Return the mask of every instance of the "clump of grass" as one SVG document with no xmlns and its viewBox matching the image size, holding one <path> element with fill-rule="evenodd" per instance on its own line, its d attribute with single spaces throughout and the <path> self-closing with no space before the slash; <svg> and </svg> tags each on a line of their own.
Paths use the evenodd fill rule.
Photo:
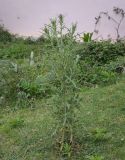
<svg viewBox="0 0 125 160">
<path fill-rule="evenodd" d="M 107 140 L 108 136 L 107 138 L 107 130 L 104 128 L 95 128 L 92 132 L 92 137 L 93 137 L 95 142 L 102 141 L 103 141 Z"/>
<path fill-rule="evenodd" d="M 13 119 L 9 121 L 9 127 L 12 129 L 19 128 L 23 126 L 24 126 L 24 120 L 20 118 L 15 118 L 17 119 Z"/>
<path fill-rule="evenodd" d="M 92 160 L 104 160 L 104 157 L 103 156 L 95 155 L 96 156 L 91 156 L 87 159 Z"/>
</svg>

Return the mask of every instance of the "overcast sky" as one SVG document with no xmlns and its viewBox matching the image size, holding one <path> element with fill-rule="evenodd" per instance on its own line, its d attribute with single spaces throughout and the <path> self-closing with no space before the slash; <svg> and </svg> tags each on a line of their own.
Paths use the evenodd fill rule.
<svg viewBox="0 0 125 160">
<path fill-rule="evenodd" d="M 125 0 L 0 0 L 0 23 L 4 23 L 7 28 L 14 33 L 17 33 L 23 35 L 31 35 L 38 36 L 40 33 L 40 28 L 45 24 L 49 22 L 49 18 L 55 17 L 56 16 L 61 13 L 65 16 L 66 21 L 67 25 L 68 25 L 73 22 L 77 22 L 78 24 L 78 32 L 86 31 L 89 32 L 93 31 L 94 27 L 95 18 L 99 13 L 101 11 L 107 11 L 111 12 L 114 6 L 117 6 L 124 9 L 125 11 Z M 104 21 L 106 22 L 105 23 L 101 23 L 100 30 L 100 34 L 106 35 L 110 34 L 114 34 L 115 35 L 114 25 L 109 22 Z M 124 22 L 121 27 L 121 34 L 125 36 L 125 22 Z"/>
</svg>

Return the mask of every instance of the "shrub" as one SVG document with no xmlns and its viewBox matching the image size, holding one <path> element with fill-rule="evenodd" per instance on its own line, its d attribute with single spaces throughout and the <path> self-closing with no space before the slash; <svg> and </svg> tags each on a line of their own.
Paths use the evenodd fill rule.
<svg viewBox="0 0 125 160">
<path fill-rule="evenodd" d="M 4 25 L 0 25 L 0 42 L 5 42 L 3 43 L 8 42 L 12 42 L 12 41 L 14 37 L 14 35 L 13 35 L 6 29 L 5 29 Z"/>
<path fill-rule="evenodd" d="M 41 97 L 45 96 L 44 97 L 48 95 L 50 95 L 51 91 L 51 87 L 47 84 L 41 84 L 34 81 L 33 82 L 25 80 L 26 79 L 21 79 L 18 85 L 18 89 L 22 92 L 27 93 L 25 94 L 29 96 L 27 97 L 38 97 L 43 96 Z"/>
<path fill-rule="evenodd" d="M 117 74 L 114 72 L 110 70 L 106 67 L 104 66 L 100 66 L 96 65 L 96 64 L 92 66 L 92 65 L 87 62 L 83 61 L 82 60 L 79 64 L 80 66 L 81 74 L 79 78 L 79 80 L 81 84 L 81 85 L 85 85 L 89 86 L 98 84 L 99 85 L 106 85 L 111 84 L 116 82 L 117 78 Z"/>
<path fill-rule="evenodd" d="M 118 74 L 122 73 L 123 69 L 125 66 L 125 57 L 119 56 L 115 61 L 111 61 L 110 63 L 105 65 L 105 66 L 107 69 L 108 70 L 113 72 L 120 73 Z M 120 70 L 118 70 L 119 68 Z M 120 68 L 121 68 L 122 69 L 120 69 Z"/>
<path fill-rule="evenodd" d="M 85 60 L 89 62 L 91 64 L 103 65 L 110 62 L 111 61 L 115 60 L 116 58 L 120 56 L 124 56 L 125 54 L 125 44 L 123 43 L 118 42 L 116 43 L 112 43 L 108 41 L 99 42 L 91 41 L 92 42 L 81 44 L 83 45 L 78 45 L 78 48 L 77 46 L 75 50 L 74 48 L 74 53 L 80 56 L 81 57 L 80 60 Z"/>
<path fill-rule="evenodd" d="M 27 44 L 32 44 L 30 45 L 36 44 L 36 39 L 32 37 L 26 37 L 28 38 L 24 39 L 24 43 Z"/>
</svg>

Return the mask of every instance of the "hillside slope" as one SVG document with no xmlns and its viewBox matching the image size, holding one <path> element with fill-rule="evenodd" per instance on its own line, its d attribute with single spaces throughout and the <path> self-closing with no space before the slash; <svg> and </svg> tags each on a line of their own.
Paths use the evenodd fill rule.
<svg viewBox="0 0 125 160">
<path fill-rule="evenodd" d="M 125 160 L 125 80 L 123 79 L 116 84 L 109 86 L 101 88 L 95 88 L 80 92 L 81 98 L 81 108 L 77 112 L 77 117 L 78 119 L 77 126 L 75 126 L 75 134 L 80 137 L 79 142 L 82 146 L 74 159 L 78 159 L 82 160 L 87 159 L 92 159 L 92 156 L 99 157 L 99 160 L 103 159 L 112 160 Z M 47 105 L 47 101 L 37 101 L 36 104 L 37 107 L 34 109 L 24 109 L 12 110 L 12 108 L 7 107 L 1 110 L 0 121 L 0 135 L 1 155 L 0 160 L 25 160 L 57 159 L 51 150 L 52 144 L 52 138 L 51 136 L 54 131 L 54 119 L 52 118 L 51 109 Z"/>
</svg>

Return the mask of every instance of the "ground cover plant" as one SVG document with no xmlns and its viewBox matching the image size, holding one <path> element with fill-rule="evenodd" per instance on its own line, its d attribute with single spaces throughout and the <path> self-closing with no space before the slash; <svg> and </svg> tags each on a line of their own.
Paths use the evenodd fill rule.
<svg viewBox="0 0 125 160">
<path fill-rule="evenodd" d="M 0 159 L 4 160 L 43 159 L 62 160 L 60 159 L 83 160 L 103 160 L 107 159 L 112 160 L 124 160 L 125 154 L 125 131 L 124 127 L 125 119 L 124 97 L 125 93 L 124 85 L 125 79 L 124 75 L 125 57 L 125 44 L 124 40 L 119 40 L 116 42 L 108 41 L 96 41 L 92 39 L 93 33 L 84 33 L 81 37 L 81 42 L 78 41 L 79 34 L 76 33 L 77 25 L 72 23 L 70 27 L 65 26 L 64 15 L 59 15 L 57 18 L 51 19 L 49 24 L 44 27 L 41 37 L 35 40 L 30 37 L 26 39 L 12 35 L 8 31 L 1 27 L 0 35 L 5 34 L 9 35 L 12 39 L 0 39 L 0 105 L 1 109 L 0 118 L 0 149 Z"/>
</svg>

